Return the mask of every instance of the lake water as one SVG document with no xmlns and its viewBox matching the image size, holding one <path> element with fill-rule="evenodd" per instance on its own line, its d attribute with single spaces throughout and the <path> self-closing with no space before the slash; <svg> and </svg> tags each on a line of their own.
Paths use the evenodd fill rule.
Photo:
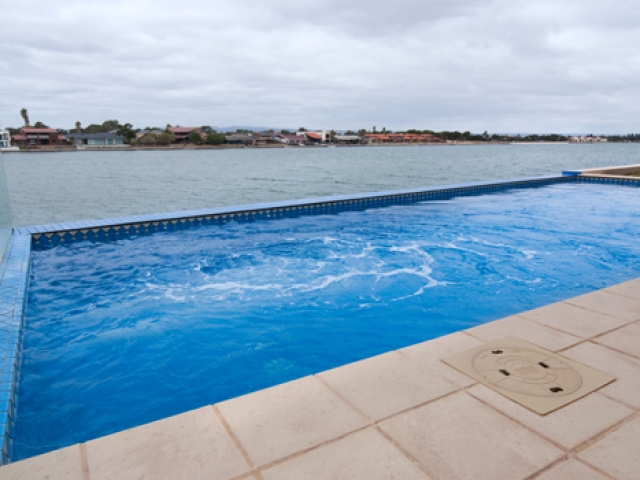
<svg viewBox="0 0 640 480">
<path fill-rule="evenodd" d="M 5 169 L 14 226 L 18 226 L 232 205 L 350 193 L 560 173 L 568 169 L 640 163 L 640 147 L 635 144 L 564 145 L 538 145 L 407 146 L 403 147 L 307 148 L 164 151 L 126 151 L 0 154 Z"/>
</svg>

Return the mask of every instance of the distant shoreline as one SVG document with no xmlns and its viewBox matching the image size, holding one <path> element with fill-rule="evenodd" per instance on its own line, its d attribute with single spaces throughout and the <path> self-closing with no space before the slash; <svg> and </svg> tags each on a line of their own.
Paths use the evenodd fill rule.
<svg viewBox="0 0 640 480">
<path fill-rule="evenodd" d="M 219 145 L 176 145 L 164 147 L 153 146 L 147 147 L 140 146 L 118 147 L 101 147 L 93 148 L 87 147 L 80 149 L 72 147 L 45 147 L 27 148 L 15 151 L 4 151 L 0 153 L 47 153 L 70 152 L 95 152 L 102 151 L 106 152 L 121 151 L 174 151 L 201 150 L 227 150 L 250 149 L 296 149 L 341 148 L 366 148 L 389 147 L 419 147 L 452 146 L 497 145 L 505 146 L 518 145 L 597 145 L 628 143 L 638 143 L 636 142 L 618 142 L 584 143 L 568 142 L 564 141 L 556 142 L 543 141 L 539 142 L 459 141 L 448 141 L 435 143 L 428 143 L 368 144 L 331 144 L 296 146 L 288 145 L 231 145 L 227 144 Z"/>
</svg>

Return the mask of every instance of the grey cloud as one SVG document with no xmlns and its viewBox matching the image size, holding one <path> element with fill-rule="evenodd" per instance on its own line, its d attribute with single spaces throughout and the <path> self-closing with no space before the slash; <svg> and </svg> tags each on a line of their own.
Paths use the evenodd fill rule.
<svg viewBox="0 0 640 480">
<path fill-rule="evenodd" d="M 186 6 L 164 0 L 153 2 L 100 1 L 66 2 L 35 0 L 23 5 L 15 2 L 6 9 L 0 36 L 0 75 L 5 96 L 0 97 L 0 123 L 19 125 L 19 108 L 28 107 L 33 119 L 69 128 L 77 119 L 86 124 L 114 117 L 140 126 L 172 124 L 254 124 L 346 128 L 363 127 L 461 129 L 500 131 L 583 131 L 624 132 L 637 130 L 638 118 L 633 106 L 640 98 L 640 57 L 635 49 L 640 40 L 640 14 L 632 2 L 624 0 L 610 6 L 591 1 L 454 0 L 449 2 L 404 0 L 394 2 L 321 0 L 315 3 L 286 1 L 192 2 Z"/>
</svg>

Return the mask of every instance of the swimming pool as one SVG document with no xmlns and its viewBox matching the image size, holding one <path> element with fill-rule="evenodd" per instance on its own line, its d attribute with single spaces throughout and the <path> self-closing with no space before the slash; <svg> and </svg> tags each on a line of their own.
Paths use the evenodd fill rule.
<svg viewBox="0 0 640 480">
<path fill-rule="evenodd" d="M 506 190 L 479 196 L 462 196 L 349 211 L 336 209 L 319 215 L 237 222 L 100 241 L 76 241 L 34 249 L 32 255 L 13 460 L 24 458 L 222 400 L 630 279 L 640 273 L 640 189 L 611 185 L 565 181 L 536 188 Z"/>
</svg>

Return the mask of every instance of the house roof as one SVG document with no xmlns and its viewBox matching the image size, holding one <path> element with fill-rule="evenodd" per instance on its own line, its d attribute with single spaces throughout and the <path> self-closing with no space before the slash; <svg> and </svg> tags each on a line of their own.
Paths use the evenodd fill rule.
<svg viewBox="0 0 640 480">
<path fill-rule="evenodd" d="M 122 139 L 122 136 L 120 135 L 107 132 L 101 133 L 68 133 L 67 136 L 68 138 L 83 139 Z"/>
<path fill-rule="evenodd" d="M 317 140 L 321 140 L 322 138 L 319 134 L 311 132 L 306 132 L 306 136 L 312 139 Z"/>
<path fill-rule="evenodd" d="M 48 128 L 22 128 L 20 133 L 27 134 L 35 134 L 58 133 L 57 130 Z"/>
<path fill-rule="evenodd" d="M 20 140 L 26 140 L 26 134 L 13 134 L 15 135 L 11 135 L 11 137 L 12 139 L 17 141 Z"/>
<path fill-rule="evenodd" d="M 351 141 L 359 140 L 360 138 L 359 136 L 355 135 L 335 135 L 335 137 L 334 138 L 338 140 Z"/>
<path fill-rule="evenodd" d="M 227 135 L 226 134 L 225 139 L 229 141 L 251 141 L 255 140 L 255 138 L 249 135 L 241 134 L 233 134 L 231 135 Z"/>
<path fill-rule="evenodd" d="M 200 127 L 169 127 L 168 129 L 175 134 L 187 134 L 193 131 L 196 131 L 200 129 Z"/>
</svg>

